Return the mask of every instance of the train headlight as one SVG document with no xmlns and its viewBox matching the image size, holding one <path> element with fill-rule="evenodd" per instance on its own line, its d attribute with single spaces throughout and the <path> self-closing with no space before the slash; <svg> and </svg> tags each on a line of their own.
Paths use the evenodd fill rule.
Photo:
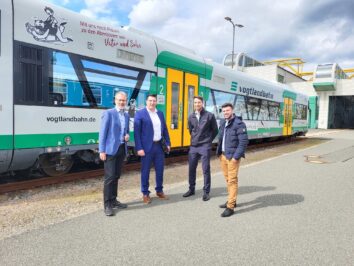
<svg viewBox="0 0 354 266">
<path fill-rule="evenodd" d="M 65 145 L 70 145 L 72 141 L 72 138 L 70 136 L 66 136 L 64 140 L 64 142 L 67 144 Z"/>
</svg>

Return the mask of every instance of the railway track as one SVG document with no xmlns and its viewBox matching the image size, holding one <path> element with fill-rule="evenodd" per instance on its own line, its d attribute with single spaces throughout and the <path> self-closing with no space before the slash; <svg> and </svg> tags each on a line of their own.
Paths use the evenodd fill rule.
<svg viewBox="0 0 354 266">
<path fill-rule="evenodd" d="M 102 168 L 99 169 L 91 170 L 87 171 L 72 173 L 56 177 L 46 177 L 17 182 L 12 182 L 0 185 L 0 194 L 5 193 L 12 192 L 20 190 L 26 190 L 34 188 L 48 185 L 59 184 L 72 181 L 79 180 L 102 177 L 105 174 Z M 186 161 L 188 157 L 187 155 L 180 155 L 182 156 L 168 157 L 165 159 L 166 164 L 171 164 L 179 162 Z M 140 169 L 140 162 L 135 162 L 133 163 L 125 164 L 123 167 L 124 171 L 132 171 Z"/>
<path fill-rule="evenodd" d="M 48 185 L 59 184 L 72 181 L 79 180 L 102 177 L 104 174 L 103 169 L 96 169 L 94 170 L 85 171 L 81 172 L 71 173 L 61 176 L 55 177 L 46 177 L 17 182 L 11 182 L 4 184 L 0 184 L 0 194 L 22 190 L 26 190 Z M 290 140 L 288 139 L 269 142 L 256 143 L 249 145 L 247 151 L 255 151 L 261 149 L 270 148 L 291 143 L 302 141 L 307 138 L 297 138 Z M 183 162 L 187 162 L 188 158 L 188 155 L 181 155 L 177 156 L 173 156 L 165 158 L 165 164 L 168 165 L 175 163 Z M 132 171 L 140 169 L 140 162 L 134 162 L 132 163 L 128 163 L 123 166 L 124 171 Z"/>
</svg>

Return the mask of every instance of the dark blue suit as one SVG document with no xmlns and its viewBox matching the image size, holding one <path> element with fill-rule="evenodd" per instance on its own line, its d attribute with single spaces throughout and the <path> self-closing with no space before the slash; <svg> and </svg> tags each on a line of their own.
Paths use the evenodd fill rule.
<svg viewBox="0 0 354 266">
<path fill-rule="evenodd" d="M 106 153 L 106 161 L 104 161 L 104 173 L 105 171 L 104 190 L 103 192 L 104 196 L 104 206 L 105 208 L 111 205 L 117 199 L 118 179 L 120 178 L 122 165 L 125 157 L 127 153 L 127 143 L 122 139 L 120 139 L 122 128 L 121 123 L 118 112 L 116 108 L 111 109 L 107 110 L 103 113 L 99 135 L 99 153 L 103 152 Z M 124 113 L 124 117 L 125 125 L 123 135 L 124 136 L 129 133 L 129 117 L 127 113 Z"/>
<path fill-rule="evenodd" d="M 146 108 L 145 108 L 137 112 L 136 112 L 134 120 L 134 129 L 135 149 L 138 151 L 143 149 L 146 155 L 141 157 L 142 166 L 141 171 L 141 190 L 144 195 L 149 195 L 149 176 L 151 164 L 153 161 L 154 165 L 156 174 L 156 186 L 155 188 L 156 192 L 163 192 L 163 182 L 164 160 L 164 153 L 161 141 L 155 144 L 153 140 L 154 134 L 153 124 L 149 114 Z M 157 111 L 157 114 L 160 119 L 161 125 L 161 140 L 165 142 L 167 146 L 170 146 L 170 140 L 164 116 L 161 111 Z"/>
</svg>

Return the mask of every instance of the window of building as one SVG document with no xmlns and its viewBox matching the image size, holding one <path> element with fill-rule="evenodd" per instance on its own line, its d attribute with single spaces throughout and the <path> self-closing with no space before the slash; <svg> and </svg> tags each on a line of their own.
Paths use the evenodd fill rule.
<svg viewBox="0 0 354 266">
<path fill-rule="evenodd" d="M 285 77 L 283 75 L 279 74 L 277 76 L 277 81 L 280 83 L 285 83 Z"/>
</svg>

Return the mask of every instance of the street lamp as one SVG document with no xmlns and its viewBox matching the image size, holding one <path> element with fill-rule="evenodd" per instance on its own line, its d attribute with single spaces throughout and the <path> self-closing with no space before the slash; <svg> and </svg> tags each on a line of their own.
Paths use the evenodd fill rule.
<svg viewBox="0 0 354 266">
<path fill-rule="evenodd" d="M 235 27 L 239 27 L 240 28 L 244 27 L 243 25 L 239 24 L 235 24 L 230 17 L 225 17 L 225 20 L 229 21 L 233 26 L 233 39 L 232 54 L 232 63 L 231 65 L 233 70 L 234 60 L 234 49 L 235 33 Z"/>
</svg>

